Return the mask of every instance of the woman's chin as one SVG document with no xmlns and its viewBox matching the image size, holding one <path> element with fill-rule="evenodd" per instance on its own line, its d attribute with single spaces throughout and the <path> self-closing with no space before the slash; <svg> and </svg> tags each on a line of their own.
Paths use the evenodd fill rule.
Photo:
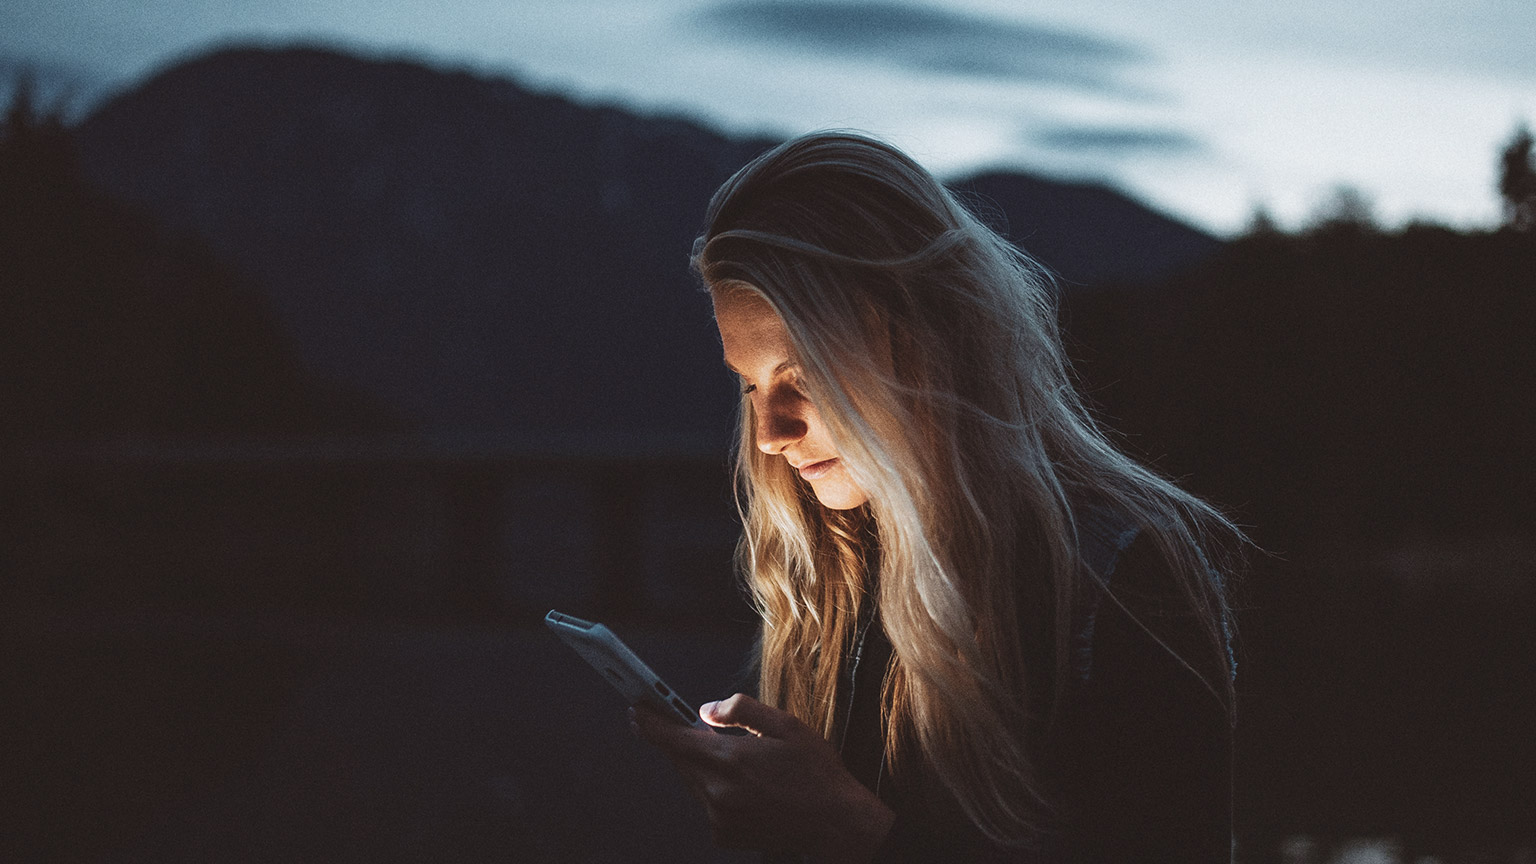
<svg viewBox="0 0 1536 864">
<path fill-rule="evenodd" d="M 845 480 L 835 480 L 829 479 L 811 484 L 818 501 L 826 508 L 836 510 L 850 510 L 861 506 L 868 501 L 868 496 L 860 488 Z"/>
</svg>

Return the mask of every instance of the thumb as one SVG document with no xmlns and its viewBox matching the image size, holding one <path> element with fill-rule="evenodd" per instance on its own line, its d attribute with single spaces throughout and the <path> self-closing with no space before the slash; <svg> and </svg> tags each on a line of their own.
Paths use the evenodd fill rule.
<svg viewBox="0 0 1536 864">
<path fill-rule="evenodd" d="M 745 694 L 737 693 L 727 699 L 702 705 L 699 710 L 701 718 L 708 724 L 718 727 L 739 727 L 759 736 L 783 739 L 791 736 L 799 725 L 799 721 L 792 715 L 764 704 Z"/>
</svg>

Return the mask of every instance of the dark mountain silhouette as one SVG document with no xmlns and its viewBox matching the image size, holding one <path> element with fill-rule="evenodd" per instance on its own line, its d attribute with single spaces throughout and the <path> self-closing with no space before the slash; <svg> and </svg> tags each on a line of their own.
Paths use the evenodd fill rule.
<svg viewBox="0 0 1536 864">
<path fill-rule="evenodd" d="M 86 167 L 102 186 L 180 227 L 201 232 L 229 260 L 265 287 L 308 362 L 320 372 L 360 385 L 437 430 L 501 430 L 526 436 L 607 435 L 604 444 L 695 447 L 722 439 L 731 399 L 722 373 L 715 400 L 699 397 L 701 371 L 719 367 L 704 297 L 690 289 L 685 259 L 699 211 L 687 212 L 671 202 L 698 202 L 757 146 L 732 144 L 681 122 L 636 120 L 615 110 L 581 108 L 561 99 L 530 94 L 506 82 L 436 72 L 408 63 L 373 63 L 319 50 L 233 50 L 175 67 L 94 114 L 79 130 Z"/>
<path fill-rule="evenodd" d="M 319 385 L 302 370 L 261 296 L 194 239 L 171 235 L 83 181 L 69 134 L 56 118 L 35 118 L 28 89 L 21 88 L 0 130 L 0 406 L 0 446 L 69 445 L 115 438 L 203 438 L 215 436 L 279 436 L 343 431 L 352 423 L 376 427 L 388 421 L 359 400 Z"/>
<path fill-rule="evenodd" d="M 733 394 L 720 366 L 706 298 L 694 288 L 685 260 L 709 195 L 727 175 L 772 142 L 731 140 L 683 120 L 648 117 L 529 92 L 508 81 L 437 71 L 407 62 L 374 62 L 316 49 L 221 51 L 172 68 L 96 111 L 79 129 L 86 169 L 105 188 L 176 226 L 205 235 L 219 252 L 264 288 L 311 367 L 361 387 L 437 432 L 496 432 L 521 441 L 606 450 L 716 451 L 726 439 Z M 1153 279 L 1209 252 L 1216 241 L 1106 190 L 993 174 L 964 185 L 995 204 L 1015 234 L 1070 282 Z"/>
<path fill-rule="evenodd" d="M 1214 254 L 1222 245 L 1215 238 L 1161 215 L 1122 194 L 1102 186 L 1055 181 L 1021 174 L 988 172 L 952 185 L 984 212 L 1000 213 L 1003 218 L 993 226 L 1052 270 L 1065 288 L 1109 283 L 1144 284 L 1157 283 Z"/>
</svg>

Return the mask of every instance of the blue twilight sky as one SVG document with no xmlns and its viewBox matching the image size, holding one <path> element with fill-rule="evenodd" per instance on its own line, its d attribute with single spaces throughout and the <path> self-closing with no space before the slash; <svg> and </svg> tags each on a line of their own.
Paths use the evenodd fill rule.
<svg viewBox="0 0 1536 864">
<path fill-rule="evenodd" d="M 72 89 L 76 109 L 179 58 L 221 43 L 319 41 L 366 53 L 415 56 L 435 63 L 513 76 L 526 84 L 591 101 L 618 102 L 646 112 L 684 113 L 728 131 L 783 135 L 830 126 L 862 128 L 886 136 L 944 175 L 986 167 L 1018 167 L 1062 177 L 1104 179 L 1180 217 L 1219 232 L 1238 230 L 1261 204 L 1287 224 L 1301 224 L 1339 183 L 1363 190 L 1389 225 L 1417 216 L 1469 227 L 1496 222 L 1495 154 L 1521 120 L 1536 121 L 1536 6 L 1532 0 L 1081 0 L 1055 5 L 1015 0 L 299 0 L 8 0 L 0 10 L 0 75 L 27 65 L 48 87 Z"/>
</svg>

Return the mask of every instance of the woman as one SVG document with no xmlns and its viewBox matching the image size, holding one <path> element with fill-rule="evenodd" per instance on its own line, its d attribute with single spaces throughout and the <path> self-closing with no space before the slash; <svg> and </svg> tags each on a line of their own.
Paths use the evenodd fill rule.
<svg viewBox="0 0 1536 864">
<path fill-rule="evenodd" d="M 700 707 L 707 723 L 751 732 L 731 736 L 673 725 L 641 708 L 635 727 L 672 760 L 707 810 L 719 843 L 838 861 L 1229 861 L 1232 692 L 1227 600 L 1203 550 L 1235 549 L 1241 537 L 1216 511 L 1126 458 L 1101 433 L 1071 387 L 1048 284 L 1039 267 L 978 221 L 924 169 L 889 145 L 854 134 L 817 134 L 782 144 L 741 169 L 714 195 L 693 261 L 712 297 L 727 364 L 743 383 L 737 465 L 744 532 L 737 560 L 762 618 L 759 698 L 741 694 Z"/>
</svg>

